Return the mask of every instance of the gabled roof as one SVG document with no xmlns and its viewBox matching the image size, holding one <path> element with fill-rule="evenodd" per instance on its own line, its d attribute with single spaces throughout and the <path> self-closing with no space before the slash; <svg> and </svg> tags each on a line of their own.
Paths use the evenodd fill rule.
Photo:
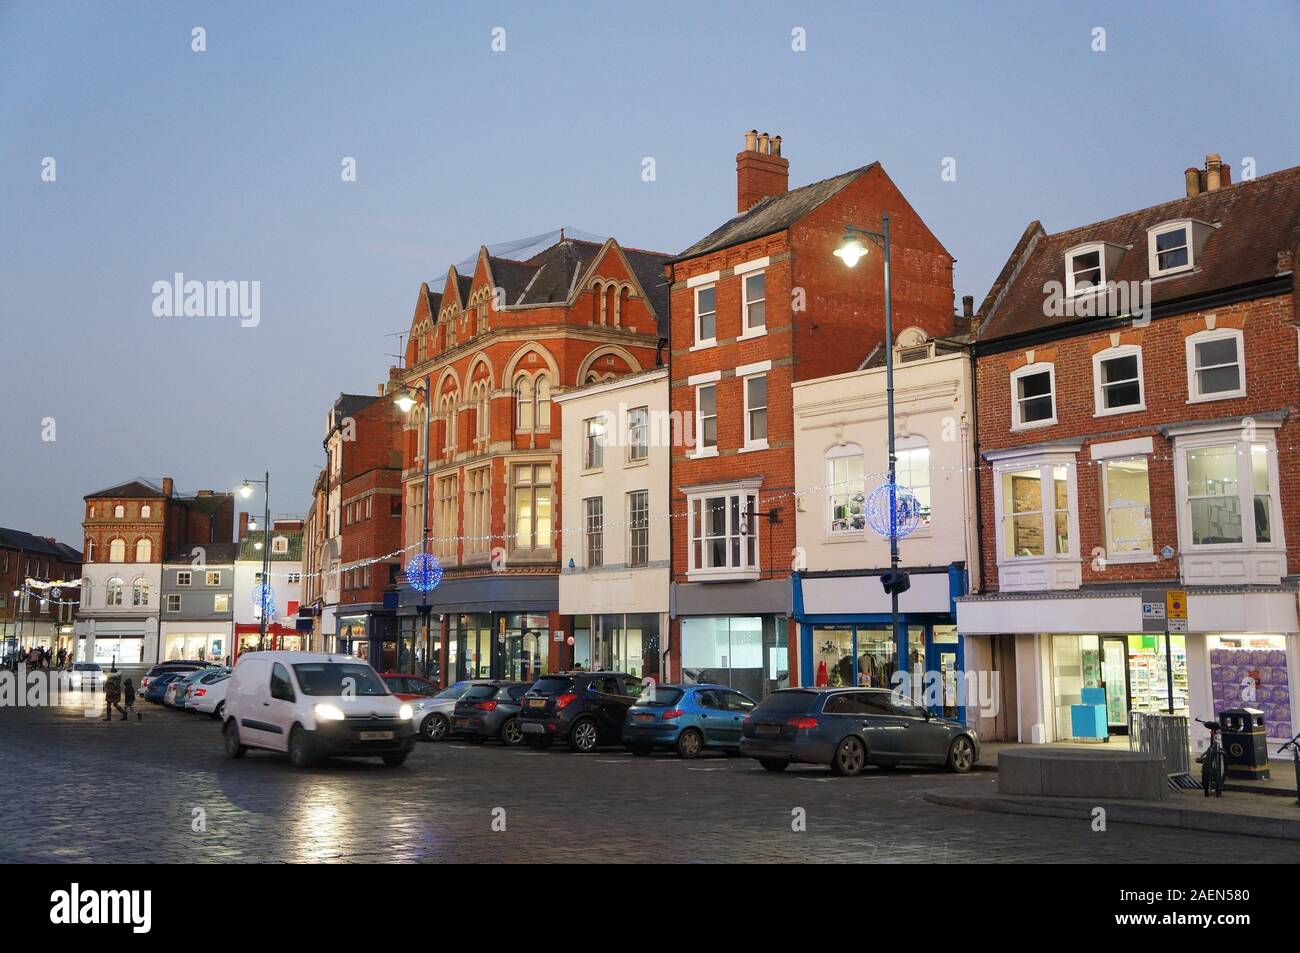
<svg viewBox="0 0 1300 953">
<path fill-rule="evenodd" d="M 764 199 L 745 212 L 736 216 L 668 261 L 672 263 L 696 257 L 784 230 L 799 221 L 879 164 L 874 162 L 868 165 Z"/>
<path fill-rule="evenodd" d="M 0 527 L 0 547 L 20 550 L 33 555 L 47 556 L 60 561 L 71 563 L 82 563 L 82 553 L 64 544 L 18 530 Z"/>
<path fill-rule="evenodd" d="M 1071 315 L 1049 316 L 1044 313 L 1047 282 L 1065 282 L 1065 251 L 1086 242 L 1104 242 L 1124 249 L 1118 265 L 1105 276 L 1108 282 L 1140 282 L 1149 278 L 1147 229 L 1170 221 L 1193 220 L 1215 226 L 1202 249 L 1195 255 L 1194 270 L 1152 280 L 1149 297 L 1153 306 L 1191 299 L 1213 292 L 1239 288 L 1279 276 L 1278 252 L 1295 251 L 1300 243 L 1300 166 L 1049 235 L 1037 221 L 1030 223 L 979 309 L 981 324 L 978 340 L 985 341 L 1077 323 L 1080 319 Z"/>
<path fill-rule="evenodd" d="M 504 293 L 504 304 L 509 305 L 519 303 L 525 290 L 538 270 L 537 266 L 526 263 L 504 258 L 489 256 L 488 261 L 494 286 L 502 289 Z"/>
<path fill-rule="evenodd" d="M 94 492 L 86 495 L 84 499 L 113 498 L 137 498 L 156 499 L 165 497 L 162 489 L 148 481 L 141 479 L 134 479 L 118 485 Z"/>
</svg>

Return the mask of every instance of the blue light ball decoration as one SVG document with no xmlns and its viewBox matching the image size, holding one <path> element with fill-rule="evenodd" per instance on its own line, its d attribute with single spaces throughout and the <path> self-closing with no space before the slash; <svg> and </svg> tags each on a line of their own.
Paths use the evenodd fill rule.
<svg viewBox="0 0 1300 953">
<path fill-rule="evenodd" d="M 868 524 L 875 533 L 885 539 L 900 539 L 908 537 L 920 526 L 922 518 L 922 506 L 909 488 L 900 484 L 886 482 L 876 487 L 868 496 L 865 507 L 865 517 Z M 893 491 L 894 506 L 891 514 L 891 487 Z"/>
<path fill-rule="evenodd" d="M 252 604 L 256 607 L 260 607 L 262 611 L 262 616 L 268 619 L 272 618 L 275 614 L 276 609 L 275 594 L 271 585 L 266 583 L 258 583 L 252 589 Z"/>
<path fill-rule="evenodd" d="M 443 568 L 437 557 L 429 553 L 420 553 L 412 557 L 407 563 L 404 570 L 406 580 L 413 590 L 420 592 L 429 592 L 437 588 L 442 580 Z"/>
</svg>

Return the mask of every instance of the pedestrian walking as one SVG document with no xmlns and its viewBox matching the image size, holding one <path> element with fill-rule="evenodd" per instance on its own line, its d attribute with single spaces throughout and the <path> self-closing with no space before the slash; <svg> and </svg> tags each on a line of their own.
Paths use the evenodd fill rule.
<svg viewBox="0 0 1300 953">
<path fill-rule="evenodd" d="M 121 675 L 113 664 L 105 681 L 105 714 L 103 720 L 112 721 L 112 712 L 115 707 L 125 717 L 125 712 L 120 704 L 122 685 Z"/>
<path fill-rule="evenodd" d="M 128 714 L 135 714 L 137 721 L 142 720 L 142 716 L 135 708 L 136 693 L 132 679 L 127 678 L 123 685 L 123 695 L 124 705 L 123 709 L 122 720 L 128 720 Z"/>
</svg>

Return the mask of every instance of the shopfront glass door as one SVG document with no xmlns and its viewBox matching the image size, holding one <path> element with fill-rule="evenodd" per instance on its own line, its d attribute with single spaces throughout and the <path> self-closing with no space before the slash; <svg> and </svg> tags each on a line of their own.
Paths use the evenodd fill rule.
<svg viewBox="0 0 1300 953">
<path fill-rule="evenodd" d="M 1115 637 L 1102 639 L 1102 684 L 1105 690 L 1108 727 L 1111 733 L 1123 734 L 1128 732 L 1128 703 L 1129 695 L 1128 676 L 1127 639 L 1123 637 Z"/>
<path fill-rule="evenodd" d="M 963 665 L 960 640 L 955 625 L 932 625 L 927 647 L 927 681 L 932 680 L 936 682 L 931 698 L 927 699 L 931 713 L 965 722 L 965 706 L 960 704 L 959 687 Z"/>
</svg>

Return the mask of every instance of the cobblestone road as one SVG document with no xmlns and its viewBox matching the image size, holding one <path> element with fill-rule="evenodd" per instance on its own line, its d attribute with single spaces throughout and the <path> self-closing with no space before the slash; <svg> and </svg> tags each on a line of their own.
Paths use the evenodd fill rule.
<svg viewBox="0 0 1300 953">
<path fill-rule="evenodd" d="M 787 862 L 791 861 L 1189 863 L 1229 860 L 1296 862 L 1296 845 L 1261 839 L 1112 824 L 1103 834 L 1070 820 L 1004 816 L 935 806 L 920 799 L 926 789 L 976 790 L 994 783 L 990 772 L 957 777 L 940 772 L 868 772 L 856 779 L 837 778 L 821 767 L 770 774 L 745 758 L 709 757 L 686 763 L 667 755 L 644 759 L 614 749 L 590 756 L 450 744 L 419 744 L 404 767 L 392 770 L 377 762 L 336 761 L 307 771 L 294 771 L 278 756 L 255 751 L 239 762 L 224 758 L 216 722 L 143 704 L 144 721 L 107 723 L 87 717 L 80 707 L 0 710 L 0 861 L 188 862 L 567 861 Z M 806 811 L 806 832 L 791 831 L 793 809 Z M 492 831 L 493 809 L 505 808 L 505 832 Z M 205 815 L 206 833 L 191 830 L 196 809 Z"/>
</svg>

